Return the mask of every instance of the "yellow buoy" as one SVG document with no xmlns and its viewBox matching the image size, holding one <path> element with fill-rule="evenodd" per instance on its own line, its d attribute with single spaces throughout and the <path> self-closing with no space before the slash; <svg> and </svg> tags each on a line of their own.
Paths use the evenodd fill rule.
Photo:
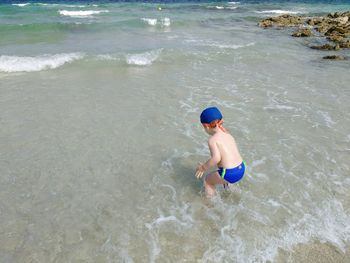
<svg viewBox="0 0 350 263">
<path fill-rule="evenodd" d="M 158 7 L 158 10 L 161 11 L 163 9 L 160 7 Z"/>
</svg>

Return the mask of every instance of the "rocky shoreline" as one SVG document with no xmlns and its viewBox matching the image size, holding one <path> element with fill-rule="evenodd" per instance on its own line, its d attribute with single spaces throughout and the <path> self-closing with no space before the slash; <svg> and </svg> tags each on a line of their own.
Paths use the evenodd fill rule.
<svg viewBox="0 0 350 263">
<path fill-rule="evenodd" d="M 310 44 L 309 47 L 313 49 L 324 50 L 331 50 L 335 51 L 343 49 L 350 49 L 350 10 L 345 12 L 339 12 L 331 13 L 326 16 L 320 17 L 308 17 L 289 15 L 287 14 L 275 17 L 270 17 L 260 21 L 258 25 L 263 28 L 297 28 L 291 35 L 294 37 L 317 37 L 325 40 L 323 44 Z M 346 57 L 335 55 L 322 57 L 325 59 L 332 59 L 341 60 L 346 59 Z"/>
</svg>

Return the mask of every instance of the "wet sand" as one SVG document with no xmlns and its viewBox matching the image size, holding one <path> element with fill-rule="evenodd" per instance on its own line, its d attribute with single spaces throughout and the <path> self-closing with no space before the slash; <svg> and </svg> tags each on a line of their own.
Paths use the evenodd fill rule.
<svg viewBox="0 0 350 263">
<path fill-rule="evenodd" d="M 333 245 L 329 243 L 322 243 L 318 242 L 314 242 L 306 244 L 301 244 L 293 247 L 292 251 L 280 250 L 275 262 L 278 263 L 288 262 L 311 263 L 309 262 L 316 263 L 346 263 L 350 262 L 350 246 L 348 245 L 345 253 L 341 251 Z"/>
</svg>

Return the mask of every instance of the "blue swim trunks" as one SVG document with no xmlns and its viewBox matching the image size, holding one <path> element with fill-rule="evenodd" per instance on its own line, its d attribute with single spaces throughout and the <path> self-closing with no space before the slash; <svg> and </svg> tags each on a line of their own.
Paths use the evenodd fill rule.
<svg viewBox="0 0 350 263">
<path fill-rule="evenodd" d="M 229 169 L 221 167 L 219 167 L 218 172 L 221 178 L 230 183 L 235 183 L 242 179 L 243 175 L 244 177 L 245 169 L 245 164 L 244 160 L 241 164 L 234 168 L 229 168 Z"/>
</svg>

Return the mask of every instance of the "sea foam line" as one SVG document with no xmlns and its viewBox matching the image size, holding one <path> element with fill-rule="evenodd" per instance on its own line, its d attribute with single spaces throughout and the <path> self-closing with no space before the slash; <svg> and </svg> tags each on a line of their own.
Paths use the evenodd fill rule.
<svg viewBox="0 0 350 263">
<path fill-rule="evenodd" d="M 195 43 L 195 45 L 200 46 L 205 46 L 214 47 L 222 49 L 236 49 L 253 46 L 256 44 L 253 42 L 243 45 L 227 44 L 211 41 L 203 40 L 199 40 L 191 39 L 189 40 L 185 40 L 185 42 L 190 43 Z"/>
<path fill-rule="evenodd" d="M 297 11 L 283 10 L 265 10 L 263 11 L 255 11 L 255 13 L 262 14 L 302 14 L 306 12 Z"/>
<path fill-rule="evenodd" d="M 33 57 L 28 57 L 8 56 L 4 55 L 0 56 L 0 72 L 9 72 L 7 73 L 16 72 L 31 72 L 57 68 L 65 64 L 65 63 L 69 63 L 84 57 L 84 54 L 80 53 L 62 53 L 64 54 L 47 55 L 49 54 Z"/>
<path fill-rule="evenodd" d="M 81 10 L 73 11 L 63 10 L 59 10 L 58 12 L 60 15 L 74 17 L 88 17 L 97 14 L 106 13 L 110 12 L 107 10 L 98 10 L 100 11 L 94 10 Z"/>
<path fill-rule="evenodd" d="M 78 8 L 84 8 L 87 6 L 85 5 L 74 5 L 64 4 L 46 3 L 33 3 L 33 4 L 41 6 L 51 7 L 55 7 L 59 6 L 61 7 Z M 94 4 L 93 5 L 89 5 L 89 6 L 98 7 L 98 5 Z"/>
<path fill-rule="evenodd" d="M 227 9 L 232 10 L 239 8 L 236 6 L 209 6 L 206 8 L 211 9 L 223 10 Z"/>
<path fill-rule="evenodd" d="M 28 5 L 31 3 L 20 3 L 18 4 L 12 4 L 12 6 L 13 6 L 23 7 Z"/>
<path fill-rule="evenodd" d="M 23 7 L 28 5 L 31 3 L 20 3 L 16 4 L 11 4 L 14 6 Z"/>
</svg>

